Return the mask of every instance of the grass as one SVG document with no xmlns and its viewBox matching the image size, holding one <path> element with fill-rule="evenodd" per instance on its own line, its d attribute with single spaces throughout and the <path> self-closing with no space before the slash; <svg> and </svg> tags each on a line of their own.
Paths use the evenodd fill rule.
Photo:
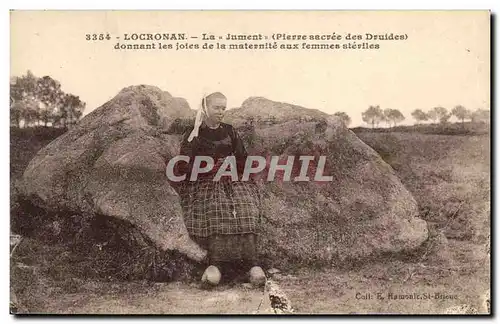
<svg viewBox="0 0 500 324">
<path fill-rule="evenodd" d="M 478 298 L 490 285 L 490 267 L 488 249 L 490 230 L 490 139 L 488 135 L 468 136 L 425 134 L 414 132 L 355 131 L 359 137 L 378 152 L 395 170 L 403 183 L 412 193 L 419 204 L 421 217 L 428 221 L 432 238 L 414 255 L 361 262 L 348 271 L 340 267 L 328 270 L 300 269 L 291 277 L 284 276 L 279 283 L 292 301 L 292 306 L 300 313 L 440 313 L 448 306 L 465 303 L 479 307 Z M 250 291 L 232 286 L 223 286 L 210 293 L 188 283 L 156 283 L 120 276 L 120 265 L 105 265 L 109 260 L 107 253 L 114 253 L 113 247 L 100 245 L 100 240 L 90 241 L 85 245 L 73 245 L 63 241 L 51 240 L 48 234 L 45 240 L 38 236 L 24 238 L 11 259 L 11 289 L 17 297 L 16 312 L 69 313 L 251 313 L 262 298 L 261 291 Z M 57 131 L 49 135 L 41 130 L 12 130 L 11 135 L 11 182 L 17 179 L 37 151 L 57 135 Z M 359 295 L 375 292 L 404 294 L 417 293 L 441 293 L 458 296 L 456 300 L 440 299 L 410 301 L 398 300 L 358 299 Z M 16 194 L 13 190 L 11 202 L 11 219 L 17 217 Z"/>
<path fill-rule="evenodd" d="M 403 132 L 425 134 L 444 135 L 490 135 L 490 124 L 485 122 L 465 122 L 463 123 L 447 123 L 443 124 L 437 123 L 430 123 L 414 125 L 406 125 L 387 128 L 374 128 L 358 127 L 351 129 L 357 133 L 365 132 L 372 133 L 401 133 Z"/>
<path fill-rule="evenodd" d="M 450 216 L 461 206 L 456 219 L 446 231 L 446 237 L 461 240 L 467 240 L 477 243 L 486 243 L 490 225 L 489 221 L 490 207 L 490 140 L 488 136 L 470 136 L 426 135 L 411 133 L 359 133 L 359 137 L 378 152 L 395 170 L 405 186 L 410 190 L 419 204 L 421 217 L 431 224 L 440 228 L 445 224 Z"/>
</svg>

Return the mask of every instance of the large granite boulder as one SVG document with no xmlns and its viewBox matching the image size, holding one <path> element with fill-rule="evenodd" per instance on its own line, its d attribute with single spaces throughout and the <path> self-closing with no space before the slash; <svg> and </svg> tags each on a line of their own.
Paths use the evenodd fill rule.
<svg viewBox="0 0 500 324">
<path fill-rule="evenodd" d="M 176 155 L 179 149 L 179 136 L 163 133 L 176 118 L 184 118 L 192 114 L 188 107 L 175 105 L 176 101 L 169 94 L 151 86 L 135 86 L 123 89 L 117 96 L 82 119 L 80 123 L 39 151 L 25 170 L 20 188 L 21 193 L 39 207 L 55 212 L 67 211 L 69 215 L 79 214 L 83 217 L 98 215 L 110 216 L 129 222 L 150 239 L 161 249 L 179 251 L 198 261 L 204 257 L 205 252 L 190 240 L 182 220 L 182 213 L 177 193 L 167 182 L 165 174 L 165 161 Z"/>
<path fill-rule="evenodd" d="M 286 255 L 286 260 L 297 260 L 296 262 L 327 264 L 339 264 L 347 260 L 358 260 L 387 253 L 396 253 L 412 251 L 421 245 L 428 237 L 427 223 L 418 217 L 418 207 L 414 198 L 397 177 L 394 170 L 370 147 L 363 142 L 336 117 L 330 116 L 323 122 L 302 122 L 292 121 L 254 130 L 253 146 L 249 149 L 250 154 L 269 157 L 278 155 L 284 165 L 288 156 L 296 156 L 291 179 L 300 174 L 299 156 L 304 155 L 314 156 L 315 160 L 310 166 L 308 174 L 313 181 L 320 155 L 325 157 L 324 175 L 332 176 L 332 181 L 320 182 L 266 181 L 267 168 L 262 172 L 260 184 L 264 195 L 266 218 L 264 224 L 263 249 L 272 259 L 281 260 L 281 253 Z"/>
</svg>

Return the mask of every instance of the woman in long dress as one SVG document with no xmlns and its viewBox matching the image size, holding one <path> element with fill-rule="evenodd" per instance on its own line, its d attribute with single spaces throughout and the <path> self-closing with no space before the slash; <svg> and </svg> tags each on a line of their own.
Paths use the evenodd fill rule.
<svg viewBox="0 0 500 324">
<path fill-rule="evenodd" d="M 227 102 L 226 98 L 220 91 L 209 95 L 202 99 L 202 104 L 197 116 L 194 127 L 190 129 L 184 134 L 181 146 L 180 155 L 190 156 L 189 163 L 178 163 L 178 171 L 182 174 L 186 174 L 186 180 L 182 183 L 180 192 L 184 214 L 184 221 L 191 238 L 208 251 L 207 260 L 208 265 L 201 280 L 214 285 L 218 284 L 221 276 L 221 270 L 230 267 L 244 267 L 249 270 L 249 279 L 253 284 L 260 285 L 265 283 L 265 275 L 259 264 L 257 247 L 258 227 L 260 219 L 261 207 L 260 197 L 256 184 L 252 181 L 240 181 L 247 155 L 244 144 L 233 126 L 222 122 Z M 190 181 L 195 156 L 208 156 L 214 159 L 215 165 L 209 173 L 199 173 L 196 181 Z M 226 176 L 214 181 L 214 176 L 224 160 L 228 156 L 235 156 L 238 177 L 238 181 Z"/>
</svg>

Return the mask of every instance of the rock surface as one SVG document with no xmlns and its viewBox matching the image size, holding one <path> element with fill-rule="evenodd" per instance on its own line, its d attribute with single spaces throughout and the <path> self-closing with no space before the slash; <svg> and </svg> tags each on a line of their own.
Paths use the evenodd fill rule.
<svg viewBox="0 0 500 324">
<path fill-rule="evenodd" d="M 266 214 L 263 220 L 262 257 L 281 269 L 296 265 L 326 264 L 331 265 L 349 259 L 357 259 L 388 252 L 396 253 L 416 248 L 428 238 L 426 222 L 418 218 L 416 201 L 399 180 L 390 166 L 372 149 L 334 117 L 327 117 L 320 123 L 315 121 L 301 122 L 294 120 L 253 130 L 249 147 L 250 154 L 290 156 L 305 155 L 326 156 L 325 175 L 333 175 L 333 183 L 309 182 L 258 181 L 263 195 Z M 80 123 L 39 151 L 25 170 L 19 191 L 34 204 L 46 210 L 90 217 L 103 215 L 123 220 L 131 224 L 162 250 L 176 250 L 194 260 L 201 260 L 207 253 L 190 240 L 182 220 L 182 212 L 177 193 L 168 183 L 165 174 L 165 163 L 179 152 L 180 135 L 165 133 L 176 118 L 192 118 L 193 112 L 183 101 L 155 87 L 147 86 L 133 86 L 124 89 L 114 98 L 82 119 Z M 275 105 L 273 101 L 261 98 L 257 102 L 267 107 Z M 282 104 L 273 110 L 279 111 Z"/>
<path fill-rule="evenodd" d="M 306 122 L 298 123 L 293 121 L 264 128 L 256 129 L 256 144 L 250 150 L 250 154 L 269 156 L 280 155 L 283 164 L 288 156 L 313 155 L 317 163 L 320 155 L 326 157 L 324 174 L 333 176 L 333 181 L 327 182 L 311 181 L 307 182 L 261 181 L 267 221 L 264 226 L 263 245 L 268 255 L 274 255 L 273 259 L 279 260 L 278 251 L 287 254 L 287 259 L 294 259 L 298 262 L 305 260 L 320 263 L 340 263 L 349 259 L 359 259 L 382 253 L 396 253 L 417 248 L 428 238 L 427 223 L 418 217 L 417 203 L 411 194 L 403 185 L 391 167 L 370 147 L 364 143 L 337 118 L 330 116 L 320 128 L 316 122 Z M 316 166 L 312 166 L 309 173 L 311 180 L 315 174 Z M 297 162 L 296 175 L 301 170 Z"/>
<path fill-rule="evenodd" d="M 272 101 L 262 97 L 250 97 L 243 102 L 240 108 L 227 110 L 225 119 L 230 123 L 236 126 L 238 126 L 252 119 L 257 123 L 262 123 L 271 122 L 280 123 L 293 120 L 302 122 L 327 118 L 329 115 L 326 113 L 316 109 L 311 109 L 283 102 Z"/>
</svg>

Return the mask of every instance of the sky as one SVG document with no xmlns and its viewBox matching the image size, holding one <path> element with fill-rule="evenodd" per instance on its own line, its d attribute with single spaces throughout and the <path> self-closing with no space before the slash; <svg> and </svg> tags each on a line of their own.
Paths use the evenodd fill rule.
<svg viewBox="0 0 500 324">
<path fill-rule="evenodd" d="M 12 11 L 11 16 L 11 57 L 10 76 L 19 76 L 30 70 L 37 76 L 49 75 L 61 82 L 64 91 L 77 95 L 87 103 L 85 115 L 112 98 L 124 87 L 142 84 L 154 85 L 178 97 L 186 98 L 192 108 L 197 108 L 203 94 L 214 91 L 222 91 L 228 97 L 228 107 L 237 107 L 250 96 L 262 96 L 272 100 L 286 102 L 331 113 L 343 111 L 353 118 L 351 126 L 363 125 L 360 114 L 371 105 L 400 110 L 406 117 L 406 124 L 414 123 L 410 113 L 415 109 L 427 110 L 440 105 L 450 110 L 459 103 L 469 109 L 490 109 L 490 42 L 489 11 L 396 12 L 340 11 L 285 11 L 281 12 L 263 11 L 236 12 L 180 11 Z M 117 50 L 113 48 L 116 43 L 131 44 L 124 41 L 124 34 L 143 33 L 181 33 L 201 37 L 202 32 L 222 36 L 229 34 L 334 34 L 338 35 L 376 33 L 408 34 L 408 40 L 392 41 L 371 41 L 380 45 L 379 50 L 248 50 L 244 51 L 204 50 Z M 92 33 L 110 33 L 112 39 L 108 41 L 87 41 L 84 35 Z M 190 42 L 202 44 L 199 38 Z M 340 44 L 353 42 L 343 39 Z"/>
</svg>

